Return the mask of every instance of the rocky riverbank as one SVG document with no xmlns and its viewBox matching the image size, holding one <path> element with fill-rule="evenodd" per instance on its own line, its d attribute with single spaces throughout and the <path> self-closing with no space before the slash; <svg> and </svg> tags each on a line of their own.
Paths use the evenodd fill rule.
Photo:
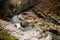
<svg viewBox="0 0 60 40">
<path fill-rule="evenodd" d="M 39 18 L 32 11 L 24 12 L 19 15 L 17 15 L 17 17 L 14 19 L 16 22 L 15 23 L 7 22 L 8 21 L 0 20 L 0 25 L 5 28 L 4 29 L 9 30 L 9 32 L 8 32 L 10 35 L 16 36 L 19 40 L 52 40 L 53 38 L 52 38 L 53 35 L 52 35 L 52 32 L 49 31 L 54 31 L 50 29 L 58 30 L 58 33 L 57 34 L 59 34 L 59 29 L 56 28 L 59 28 L 59 26 L 53 24 L 53 23 L 49 23 L 48 21 L 42 19 L 42 18 Z M 14 24 L 18 21 L 22 21 L 17 24 L 20 24 L 20 27 L 18 27 L 19 25 Z M 32 15 L 34 15 L 32 16 Z M 18 19 L 20 19 L 18 20 Z M 24 14 L 23 13 L 24 13 Z M 16 18 L 17 18 L 17 19 Z M 16 20 L 15 19 L 16 19 Z M 21 24 L 22 24 L 22 25 Z M 55 38 L 55 37 L 54 38 Z"/>
</svg>

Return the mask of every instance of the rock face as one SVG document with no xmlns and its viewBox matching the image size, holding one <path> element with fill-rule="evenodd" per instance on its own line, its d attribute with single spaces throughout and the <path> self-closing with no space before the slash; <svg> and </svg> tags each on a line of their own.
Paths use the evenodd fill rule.
<svg viewBox="0 0 60 40">
<path fill-rule="evenodd" d="M 47 31 L 45 32 L 44 33 L 42 29 L 38 28 L 31 29 L 27 31 L 23 29 L 20 28 L 20 29 L 14 26 L 14 24 L 9 23 L 5 21 L 2 21 L 0 20 L 1 21 L 0 24 L 1 25 L 5 28 L 3 29 L 9 30 L 8 34 L 9 33 L 14 36 L 15 36 L 20 40 L 52 40 L 52 34 L 49 32 Z"/>
<path fill-rule="evenodd" d="M 45 17 L 45 19 L 49 19 L 47 18 L 52 19 L 52 22 L 58 25 L 60 25 L 60 19 L 59 21 L 60 17 L 59 15 L 60 13 L 60 0 L 54 0 L 56 1 L 52 0 L 41 0 L 41 2 L 37 5 L 36 5 L 34 10 L 39 10 L 36 12 L 41 11 L 43 12 L 43 14 L 41 13 L 37 14 L 39 13 L 36 14 L 41 15 L 44 17 Z M 44 16 L 44 15 L 45 15 L 46 16 Z M 49 17 L 48 18 L 48 16 L 49 16 Z M 54 21 L 53 22 L 53 20 L 54 20 Z"/>
<path fill-rule="evenodd" d="M 12 23 L 0 20 L 0 25 L 4 27 L 4 29 L 6 29 L 10 31 L 8 33 L 10 33 L 11 35 L 16 36 L 19 40 L 52 40 L 52 36 L 54 37 L 53 39 L 57 37 L 60 40 L 59 38 L 60 36 L 56 36 L 56 35 L 60 35 L 60 25 L 55 25 L 58 22 L 60 23 L 60 1 L 59 0 L 55 0 L 55 1 L 54 0 L 41 0 L 41 3 L 39 3 L 40 2 L 40 0 L 0 0 L 0 4 L 1 6 L 0 6 L 0 15 L 2 16 L 0 18 L 7 19 L 11 20 Z M 21 12 L 21 11 L 23 11 L 35 5 L 35 4 L 39 3 L 38 5 L 36 5 L 33 9 L 30 9 L 24 12 Z M 56 23 L 54 24 L 51 22 L 52 21 Z M 57 34 L 56 35 L 53 35 L 51 33 Z M 51 20 L 51 18 L 53 19 Z M 37 14 L 38 14 L 38 17 Z M 9 19 L 12 18 L 12 19 Z M 56 36 L 56 37 L 53 36 Z M 38 10 L 36 11 L 36 10 Z M 18 14 L 20 14 L 18 15 Z M 50 33 L 50 32 L 52 32 Z M 51 9 L 50 8 L 51 8 Z M 21 12 L 21 13 L 20 12 Z M 50 18 L 50 19 L 49 18 Z"/>
<path fill-rule="evenodd" d="M 49 31 L 52 31 L 53 34 L 55 32 L 56 33 L 55 31 L 58 30 L 58 33 L 57 34 L 60 34 L 60 31 L 59 30 L 60 30 L 60 26 L 58 26 L 54 24 L 46 21 L 46 20 L 43 20 L 42 18 L 39 18 L 36 16 L 36 14 L 34 14 L 34 12 L 31 11 L 28 11 L 28 12 L 24 12 L 16 16 L 14 16 L 14 18 L 13 20 L 16 24 L 12 24 L 5 21 L 0 20 L 0 25 L 2 25 L 5 29 L 9 30 L 9 32 L 11 35 L 16 36 L 19 40 L 38 40 L 39 39 L 39 40 L 52 40 L 52 36 L 53 36 L 53 40 L 55 37 L 54 37 L 55 35 L 52 35 Z M 21 22 L 24 27 L 20 26 L 19 25 L 21 25 Z M 58 40 L 60 36 L 56 36 Z M 19 24 L 17 27 L 14 25 Z M 19 21 L 19 23 L 17 23 Z M 53 29 L 53 30 L 50 30 Z M 23 14 L 23 13 L 25 13 Z M 17 19 L 15 20 L 15 19 Z M 20 22 L 20 21 L 22 21 Z M 15 21 L 14 21 L 15 20 Z M 16 20 L 17 20 L 17 21 Z M 19 27 L 18 26 L 19 26 Z M 29 37 L 28 37 L 29 36 Z"/>
</svg>

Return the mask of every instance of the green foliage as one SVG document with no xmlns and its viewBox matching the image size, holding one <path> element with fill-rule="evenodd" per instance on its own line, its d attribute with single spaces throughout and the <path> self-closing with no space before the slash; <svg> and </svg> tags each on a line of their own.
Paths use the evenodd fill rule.
<svg viewBox="0 0 60 40">
<path fill-rule="evenodd" d="M 16 37 L 12 36 L 10 34 L 9 35 L 7 30 L 5 30 L 3 29 L 5 28 L 0 27 L 0 40 L 18 40 Z"/>
<path fill-rule="evenodd" d="M 40 2 L 40 0 L 22 0 L 20 6 L 20 10 L 24 10 L 29 8 L 30 7 L 31 7 Z"/>
<path fill-rule="evenodd" d="M 21 2 L 20 7 L 21 10 L 24 10 L 30 7 L 28 6 L 31 6 L 31 2 L 30 4 L 29 0 L 22 0 L 22 4 Z"/>
</svg>

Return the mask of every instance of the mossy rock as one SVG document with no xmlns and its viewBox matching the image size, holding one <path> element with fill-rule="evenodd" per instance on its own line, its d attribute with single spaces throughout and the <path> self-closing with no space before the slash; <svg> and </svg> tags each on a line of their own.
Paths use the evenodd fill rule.
<svg viewBox="0 0 60 40">
<path fill-rule="evenodd" d="M 3 40 L 1 39 L 6 40 L 18 40 L 16 37 L 12 36 L 5 34 L 7 35 L 3 34 L 5 35 L 0 34 L 0 40 Z"/>
<path fill-rule="evenodd" d="M 0 27 L 0 40 L 18 40 L 15 36 L 11 36 L 6 29 L 5 31 L 4 28 Z"/>
</svg>

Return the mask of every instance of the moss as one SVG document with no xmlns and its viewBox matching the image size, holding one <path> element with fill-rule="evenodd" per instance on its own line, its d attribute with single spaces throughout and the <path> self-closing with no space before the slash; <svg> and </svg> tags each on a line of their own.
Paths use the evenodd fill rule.
<svg viewBox="0 0 60 40">
<path fill-rule="evenodd" d="M 4 30 L 4 28 L 0 27 L 0 40 L 19 40 L 14 36 L 10 36 L 12 35 L 8 34 L 8 31 Z"/>
<path fill-rule="evenodd" d="M 0 34 L 0 40 L 2 39 L 7 40 L 18 40 L 16 37 L 12 36 L 5 34 L 7 35 L 3 34 L 4 35 Z"/>
</svg>

